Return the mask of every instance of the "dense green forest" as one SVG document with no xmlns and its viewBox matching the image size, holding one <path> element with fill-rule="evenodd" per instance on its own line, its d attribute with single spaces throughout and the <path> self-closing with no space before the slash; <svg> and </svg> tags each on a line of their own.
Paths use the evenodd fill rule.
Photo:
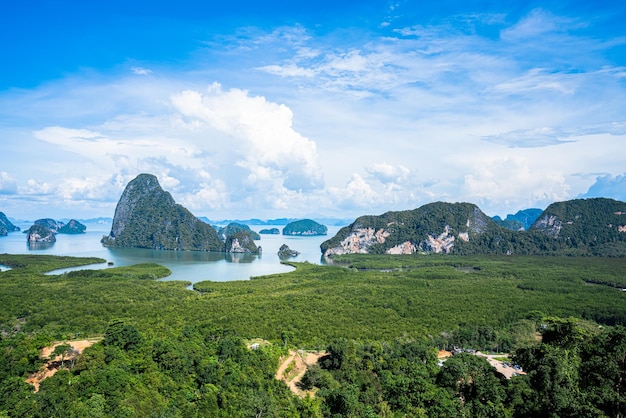
<svg viewBox="0 0 626 418">
<path fill-rule="evenodd" d="M 156 280 L 170 273 L 156 263 L 96 270 L 81 270 L 59 275 L 44 275 L 47 270 L 102 261 L 83 258 L 2 254 L 0 264 L 13 268 L 0 274 L 0 416 L 153 416 L 158 417 L 229 416 L 383 416 L 543 416 L 619 416 L 626 412 L 623 382 L 626 375 L 626 291 L 626 258 L 490 256 L 341 256 L 330 267 L 295 262 L 296 271 L 244 281 L 196 283 L 192 292 L 188 283 Z M 71 367 L 43 381 L 37 393 L 24 379 L 44 364 L 38 351 L 51 342 L 99 335 L 104 339 L 86 350 Z M 315 398 L 299 398 L 274 377 L 280 358 L 289 348 L 326 350 L 327 355 L 304 376 L 302 387 L 316 391 Z M 510 352 L 527 373 L 506 381 L 483 358 L 459 353 L 438 367 L 436 351 L 455 346 L 474 350 Z M 253 351 L 249 347 L 253 337 L 269 341 Z"/>
</svg>

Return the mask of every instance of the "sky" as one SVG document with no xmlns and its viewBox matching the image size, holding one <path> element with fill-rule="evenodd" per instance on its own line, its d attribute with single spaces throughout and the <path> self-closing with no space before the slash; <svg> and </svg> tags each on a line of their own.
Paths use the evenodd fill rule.
<svg viewBox="0 0 626 418">
<path fill-rule="evenodd" d="M 0 211 L 15 219 L 112 217 L 125 185 L 140 173 L 152 173 L 175 200 L 196 215 L 213 219 L 348 218 L 416 208 L 435 201 L 476 203 L 490 217 L 576 198 L 603 197 L 626 200 L 626 1 L 327 1 L 117 1 L 95 2 L 26 0 L 2 5 L 0 21 Z"/>
</svg>

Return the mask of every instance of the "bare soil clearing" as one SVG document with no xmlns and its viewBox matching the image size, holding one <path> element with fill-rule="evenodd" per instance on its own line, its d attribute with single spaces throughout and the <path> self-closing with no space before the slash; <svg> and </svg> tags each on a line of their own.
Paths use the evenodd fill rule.
<svg viewBox="0 0 626 418">
<path fill-rule="evenodd" d="M 293 393 L 301 397 L 306 397 L 307 395 L 314 396 L 314 391 L 304 391 L 299 388 L 297 384 L 299 383 L 309 367 L 317 363 L 322 356 L 327 354 L 324 352 L 304 352 L 300 350 L 289 350 L 289 356 L 282 361 L 275 375 L 276 379 L 284 381 Z"/>
<path fill-rule="evenodd" d="M 66 368 L 64 363 L 72 364 L 78 356 L 82 353 L 84 349 L 89 347 L 102 340 L 102 337 L 101 337 L 87 339 L 70 341 L 64 341 L 56 342 L 52 345 L 42 349 L 40 355 L 41 359 L 48 359 L 55 349 L 57 347 L 64 344 L 69 344 L 72 348 L 71 354 L 64 356 L 58 355 L 46 363 L 41 370 L 32 374 L 27 378 L 26 382 L 34 386 L 34 392 L 38 392 L 41 381 L 54 375 L 59 369 Z"/>
<path fill-rule="evenodd" d="M 500 373 L 510 380 L 514 375 L 527 374 L 520 369 L 516 369 L 512 366 L 508 365 L 505 365 L 503 361 L 497 360 L 496 357 L 509 357 L 509 354 L 503 354 L 491 355 L 478 352 L 475 355 L 486 358 L 489 363 Z"/>
</svg>

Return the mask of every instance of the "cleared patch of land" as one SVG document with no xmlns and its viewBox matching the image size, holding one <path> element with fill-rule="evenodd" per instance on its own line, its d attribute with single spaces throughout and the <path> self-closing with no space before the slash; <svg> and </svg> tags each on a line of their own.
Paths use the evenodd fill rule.
<svg viewBox="0 0 626 418">
<path fill-rule="evenodd" d="M 101 337 L 70 341 L 63 341 L 55 342 L 52 346 L 44 347 L 41 351 L 40 358 L 50 360 L 37 372 L 32 374 L 27 378 L 26 382 L 34 386 L 34 392 L 38 392 L 41 382 L 47 378 L 53 376 L 55 373 L 63 368 L 67 368 L 65 363 L 72 364 L 85 348 L 88 348 L 103 339 Z M 53 358 L 50 358 L 57 347 L 66 344 L 72 347 L 68 350 L 68 355 L 57 355 Z"/>
<path fill-rule="evenodd" d="M 302 379 L 308 368 L 318 362 L 320 358 L 327 354 L 324 352 L 306 352 L 299 350 L 289 350 L 289 355 L 284 359 L 282 359 L 281 363 L 275 375 L 276 379 L 284 381 L 293 393 L 301 397 L 314 396 L 314 391 L 304 391 L 299 388 L 298 384 Z"/>
</svg>

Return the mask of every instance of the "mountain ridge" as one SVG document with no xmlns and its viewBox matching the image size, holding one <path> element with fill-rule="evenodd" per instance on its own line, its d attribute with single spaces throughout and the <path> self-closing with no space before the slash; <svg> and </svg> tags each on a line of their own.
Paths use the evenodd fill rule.
<svg viewBox="0 0 626 418">
<path fill-rule="evenodd" d="M 527 231 L 515 231 L 502 226 L 482 212 L 475 204 L 436 202 L 427 204 L 412 210 L 387 212 L 378 216 L 367 215 L 359 217 L 351 224 L 343 228 L 332 238 L 322 243 L 320 248 L 324 256 L 358 253 L 410 254 L 417 253 L 500 254 L 614 256 L 626 256 L 626 203 L 607 198 L 592 198 L 553 203 L 544 210 Z"/>
</svg>

